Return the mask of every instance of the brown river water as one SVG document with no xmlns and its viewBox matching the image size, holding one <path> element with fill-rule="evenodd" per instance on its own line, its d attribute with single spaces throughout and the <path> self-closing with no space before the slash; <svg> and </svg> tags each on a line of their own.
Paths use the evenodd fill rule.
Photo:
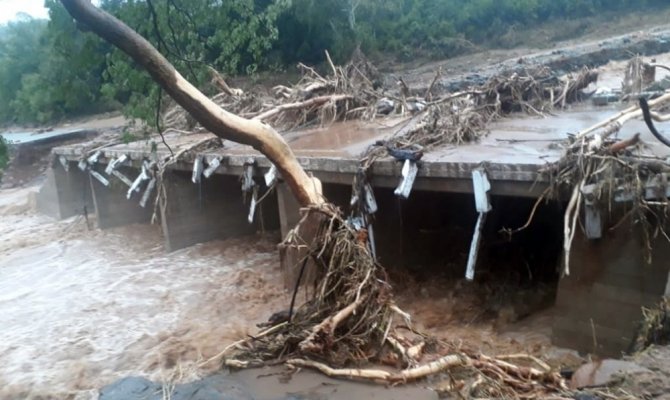
<svg viewBox="0 0 670 400">
<path fill-rule="evenodd" d="M 256 331 L 255 324 L 265 320 L 275 311 L 286 309 L 290 299 L 282 284 L 275 239 L 255 237 L 209 242 L 168 254 L 164 250 L 158 226 L 136 225 L 102 231 L 88 228 L 82 216 L 58 222 L 34 212 L 34 196 L 39 187 L 0 190 L 0 399 L 96 399 L 100 387 L 128 375 L 142 376 L 157 381 L 184 382 L 208 375 L 217 369 L 216 363 L 202 364 L 229 343 Z M 554 358 L 558 364 L 576 362 L 572 353 L 551 347 L 548 339 L 551 312 L 501 328 L 499 319 L 481 319 L 472 307 L 458 303 L 451 292 L 434 286 L 419 291 L 408 286 L 398 297 L 399 305 L 413 313 L 418 326 L 442 338 L 490 353 L 511 353 L 523 351 Z M 238 378 L 251 384 L 258 399 L 275 398 L 286 393 L 318 387 L 323 398 L 436 398 L 435 394 L 417 386 L 401 389 L 378 388 L 329 380 L 315 374 L 302 373 L 286 386 L 274 378 L 257 379 L 263 371 L 238 373 Z"/>
</svg>

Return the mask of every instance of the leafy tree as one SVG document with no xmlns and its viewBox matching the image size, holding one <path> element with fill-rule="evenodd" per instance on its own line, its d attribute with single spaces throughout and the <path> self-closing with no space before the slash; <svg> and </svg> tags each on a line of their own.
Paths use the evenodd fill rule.
<svg viewBox="0 0 670 400">
<path fill-rule="evenodd" d="M 104 56 L 110 47 L 92 35 L 83 34 L 73 25 L 69 16 L 55 0 L 47 0 L 46 4 L 50 9 L 50 21 L 46 21 L 27 18 L 9 24 L 5 29 L 5 33 L 0 40 L 0 120 L 11 123 L 46 122 L 68 115 L 99 111 L 101 103 L 100 89 L 102 72 L 105 66 Z"/>
<path fill-rule="evenodd" d="M 107 0 L 102 2 L 102 7 L 122 20 L 155 45 L 179 70 L 183 71 L 192 82 L 201 85 L 208 79 L 206 64 L 228 74 L 247 74 L 255 72 L 259 68 L 267 67 L 265 56 L 278 36 L 276 20 L 282 11 L 288 6 L 288 2 L 264 0 L 193 0 L 133 1 Z M 107 54 L 107 67 L 104 74 L 105 82 L 102 89 L 105 95 L 122 103 L 128 115 L 137 118 L 152 121 L 160 94 L 158 87 L 124 55 L 117 50 L 113 50 Z"/>
<path fill-rule="evenodd" d="M 349 55 L 356 44 L 355 31 L 351 28 L 349 0 L 292 0 L 289 7 L 280 17 L 278 21 L 279 37 L 276 47 L 281 54 L 284 63 L 289 64 L 299 61 L 310 63 L 323 62 L 325 50 L 329 50 L 337 59 L 342 59 Z M 363 0 L 359 7 L 368 0 Z"/>
<path fill-rule="evenodd" d="M 46 22 L 28 17 L 22 17 L 19 21 L 11 22 L 5 26 L 0 37 L 0 120 L 7 122 L 15 122 L 19 119 L 15 114 L 16 110 L 14 102 L 22 84 L 22 76 L 37 73 L 45 48 L 43 33 L 46 27 Z"/>
<path fill-rule="evenodd" d="M 7 166 L 9 159 L 9 148 L 7 143 L 4 138 L 0 135 L 0 179 L 2 175 L 2 170 Z"/>
<path fill-rule="evenodd" d="M 623 13 L 645 7 L 669 7 L 668 0 L 101 0 L 101 7 L 120 18 L 150 41 L 192 82 L 206 89 L 209 76 L 205 66 L 210 65 L 226 74 L 252 74 L 259 70 L 291 65 L 297 62 L 318 63 L 323 61 L 324 50 L 329 50 L 336 62 L 344 62 L 359 44 L 365 52 L 380 52 L 408 59 L 424 56 L 443 58 L 469 51 L 476 43 L 507 43 L 504 34 L 520 26 L 526 27 L 553 20 L 589 16 L 606 11 Z M 156 85 L 126 57 L 93 35 L 79 30 L 58 0 L 44 0 L 50 11 L 50 21 L 35 20 L 25 16 L 0 28 L 0 123 L 47 122 L 75 114 L 90 113 L 121 106 L 129 117 L 153 121 L 161 93 Z"/>
</svg>

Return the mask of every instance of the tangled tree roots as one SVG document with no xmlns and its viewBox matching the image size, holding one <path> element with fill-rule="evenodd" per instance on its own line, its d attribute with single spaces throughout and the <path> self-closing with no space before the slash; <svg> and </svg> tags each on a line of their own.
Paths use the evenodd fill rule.
<svg viewBox="0 0 670 400">
<path fill-rule="evenodd" d="M 393 304 L 390 287 L 383 269 L 374 261 L 367 244 L 367 239 L 344 220 L 336 209 L 329 205 L 323 205 L 308 210 L 302 223 L 288 235 L 285 246 L 300 245 L 304 242 L 299 236 L 302 224 L 319 223 L 316 237 L 303 263 L 303 269 L 308 261 L 317 267 L 318 280 L 312 298 L 294 311 L 289 311 L 290 322 L 272 334 L 260 340 L 247 343 L 247 347 L 235 358 L 251 361 L 259 361 L 295 356 L 326 360 L 329 364 L 339 366 L 376 360 L 391 326 Z"/>
<path fill-rule="evenodd" d="M 635 157 L 630 148 L 634 148 L 638 144 L 639 134 L 621 141 L 611 140 L 604 141 L 601 147 L 593 151 L 585 145 L 570 148 L 558 163 L 551 165 L 548 169 L 553 183 L 551 195 L 558 198 L 563 190 L 569 189 L 568 204 L 564 218 L 564 274 L 569 275 L 570 249 L 577 229 L 579 229 L 579 217 L 586 201 L 601 210 L 614 210 L 613 203 L 617 197 L 620 203 L 619 209 L 627 210 L 621 215 L 611 214 L 619 219 L 608 228 L 614 230 L 628 220 L 632 222 L 631 226 L 640 226 L 644 242 L 647 263 L 651 263 L 651 243 L 659 234 L 670 240 L 664 229 L 667 225 L 668 209 L 669 203 L 665 200 L 648 197 L 648 186 L 665 174 L 670 173 L 670 167 L 661 160 Z"/>
<path fill-rule="evenodd" d="M 421 335 L 411 327 L 410 317 L 395 305 L 384 269 L 375 262 L 369 248 L 366 232 L 355 228 L 331 205 L 323 205 L 305 210 L 305 216 L 299 225 L 288 236 L 284 246 L 302 246 L 305 242 L 299 235 L 306 224 L 318 224 L 317 232 L 302 267 L 309 261 L 318 269 L 318 275 L 313 294 L 303 305 L 273 321 L 273 326 L 255 336 L 231 345 L 219 355 L 225 357 L 223 365 L 233 368 L 246 368 L 280 363 L 292 368 L 311 368 L 333 377 L 395 384 L 402 383 L 449 371 L 458 371 L 464 377 L 451 389 L 465 396 L 511 396 L 515 398 L 530 398 L 566 390 L 566 385 L 560 375 L 538 359 L 524 355 L 493 358 L 478 354 L 471 354 Z M 393 365 L 400 369 L 394 370 L 361 367 L 380 364 Z M 523 360 L 526 365 L 511 364 L 511 360 Z M 402 336 L 400 330 L 408 331 L 414 338 Z"/>
<path fill-rule="evenodd" d="M 438 82 L 443 73 L 439 70 L 426 93 L 417 94 L 399 78 L 399 88 L 383 87 L 382 76 L 360 51 L 356 51 L 348 64 L 336 67 L 326 52 L 328 74 L 321 74 L 309 66 L 298 64 L 302 77 L 298 83 L 292 86 L 277 85 L 269 92 L 260 88 L 248 93 L 230 87 L 216 71 L 212 71 L 214 85 L 222 92 L 211 98 L 224 109 L 242 116 L 263 121 L 283 131 L 310 126 L 327 126 L 337 121 L 356 120 L 370 120 L 395 116 L 415 116 L 413 124 L 392 138 L 400 148 L 410 144 L 429 148 L 447 144 L 458 144 L 476 141 L 485 134 L 488 123 L 500 116 L 514 112 L 523 112 L 541 115 L 579 99 L 580 91 L 597 79 L 597 73 L 586 68 L 575 74 L 561 77 L 546 67 L 530 68 L 493 76 L 486 84 L 456 93 L 440 93 Z M 180 107 L 172 107 L 163 115 L 164 126 L 182 130 L 195 130 L 195 124 Z"/>
<path fill-rule="evenodd" d="M 643 313 L 644 317 L 638 329 L 637 336 L 631 348 L 631 353 L 637 353 L 644 350 L 652 345 L 667 345 L 670 341 L 670 298 L 665 297 L 655 308 L 643 309 Z"/>
<path fill-rule="evenodd" d="M 624 123 L 634 118 L 642 116 L 643 112 L 639 107 L 633 106 L 606 120 L 576 134 L 572 142 L 568 144 L 561 159 L 547 168 L 553 182 L 551 194 L 558 197 L 562 190 L 569 189 L 568 204 L 564 218 L 564 274 L 569 275 L 570 250 L 576 231 L 579 227 L 579 216 L 586 202 L 602 210 L 627 210 L 614 225 L 608 228 L 612 231 L 628 220 L 631 227 L 639 227 L 643 237 L 646 262 L 652 263 L 652 243 L 658 236 L 670 241 L 667 231 L 670 203 L 665 195 L 667 177 L 670 172 L 670 167 L 664 158 L 642 153 L 640 145 L 640 133 L 622 140 L 613 139 L 613 135 L 619 132 Z M 649 106 L 654 106 L 658 109 L 666 106 L 670 100 L 670 94 L 666 94 L 649 102 Z M 614 202 L 618 202 L 620 207 L 613 207 Z M 655 118 L 659 118 L 658 114 L 654 113 Z"/>
</svg>

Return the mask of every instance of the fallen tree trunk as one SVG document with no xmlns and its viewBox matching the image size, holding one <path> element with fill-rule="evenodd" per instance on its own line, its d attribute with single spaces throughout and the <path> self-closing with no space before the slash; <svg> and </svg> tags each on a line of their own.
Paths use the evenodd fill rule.
<svg viewBox="0 0 670 400">
<path fill-rule="evenodd" d="M 189 82 L 145 39 L 118 19 L 91 4 L 90 0 L 61 0 L 61 2 L 74 19 L 102 38 L 120 49 L 145 69 L 158 84 L 202 126 L 221 138 L 251 146 L 262 153 L 274 163 L 301 206 L 322 203 L 322 197 L 317 189 L 319 185 L 314 182 L 303 169 L 285 140 L 270 126 L 258 120 L 249 120 L 228 112 L 217 105 Z"/>
<path fill-rule="evenodd" d="M 316 369 L 328 376 L 337 378 L 358 379 L 386 383 L 404 382 L 416 380 L 445 371 L 451 368 L 467 365 L 468 361 L 466 358 L 455 354 L 451 354 L 438 359 L 427 364 L 397 372 L 395 373 L 377 369 L 370 369 L 348 368 L 342 369 L 332 368 L 327 365 L 315 361 L 300 359 L 292 359 L 285 362 L 289 365 L 296 367 L 304 367 Z"/>
<path fill-rule="evenodd" d="M 303 109 L 321 105 L 330 102 L 334 102 L 351 99 L 353 98 L 353 96 L 347 95 L 326 95 L 324 96 L 316 97 L 305 101 L 279 105 L 272 109 L 266 111 L 254 117 L 253 120 L 258 120 L 263 121 L 271 118 L 282 112 L 299 109 Z"/>
</svg>

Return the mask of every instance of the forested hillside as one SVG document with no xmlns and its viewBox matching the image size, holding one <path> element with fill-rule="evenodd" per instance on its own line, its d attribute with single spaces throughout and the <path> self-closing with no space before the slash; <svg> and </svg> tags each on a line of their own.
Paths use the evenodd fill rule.
<svg viewBox="0 0 670 400">
<path fill-rule="evenodd" d="M 504 41 L 500 35 L 512 29 L 529 27 L 553 20 L 584 17 L 604 12 L 623 12 L 655 7 L 670 7 L 666 0 L 101 0 L 101 7 L 113 13 L 149 40 L 178 67 L 188 79 L 202 86 L 209 78 L 206 66 L 212 66 L 225 74 L 252 74 L 260 70 L 282 69 L 299 61 L 310 63 L 321 62 L 325 48 L 337 59 L 344 60 L 359 44 L 366 53 L 391 55 L 403 59 L 422 57 L 443 58 L 470 51 L 479 44 Z M 92 35 L 78 30 L 58 1 L 45 0 L 50 12 L 50 21 L 35 20 L 25 17 L 0 28 L 0 124 L 45 123 L 67 116 L 86 114 L 121 107 L 128 116 L 152 120 L 160 95 L 158 87 L 123 55 Z"/>
</svg>

